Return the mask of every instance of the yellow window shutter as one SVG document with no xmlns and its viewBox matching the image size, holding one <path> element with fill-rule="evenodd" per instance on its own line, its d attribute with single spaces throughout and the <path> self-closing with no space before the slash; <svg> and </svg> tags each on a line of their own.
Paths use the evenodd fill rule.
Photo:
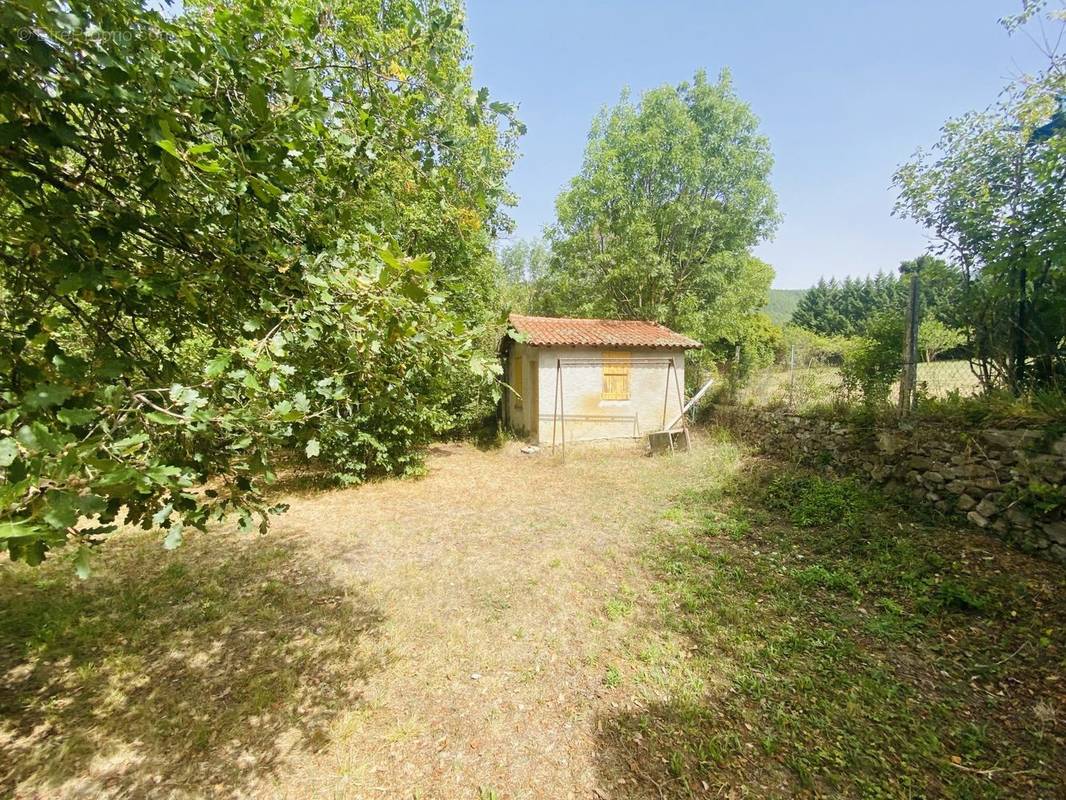
<svg viewBox="0 0 1066 800">
<path fill-rule="evenodd" d="M 524 391 L 523 386 L 523 371 L 521 358 L 515 357 L 512 361 L 512 366 L 511 385 L 515 395 L 515 402 L 517 406 L 521 406 Z"/>
<path fill-rule="evenodd" d="M 604 355 L 603 368 L 603 378 L 602 399 L 609 400 L 630 400 L 630 353 L 620 351 L 609 351 Z"/>
</svg>

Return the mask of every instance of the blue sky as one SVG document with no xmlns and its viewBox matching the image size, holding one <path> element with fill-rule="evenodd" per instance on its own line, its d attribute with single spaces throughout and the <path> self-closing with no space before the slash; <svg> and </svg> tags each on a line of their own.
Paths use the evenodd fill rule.
<svg viewBox="0 0 1066 800">
<path fill-rule="evenodd" d="M 784 218 L 773 241 L 760 245 L 755 253 L 776 268 L 775 288 L 803 288 L 819 278 L 896 269 L 900 260 L 923 253 L 929 241 L 918 225 L 891 216 L 895 197 L 890 176 L 919 147 L 933 144 L 946 118 L 991 105 L 1010 78 L 1041 63 L 1037 48 L 1021 33 L 1009 38 L 997 19 L 1020 8 L 1020 0 L 924 0 L 773 2 L 766 0 L 615 2 L 584 0 L 468 0 L 468 28 L 472 41 L 475 85 L 489 87 L 494 98 L 518 103 L 529 133 L 521 141 L 522 156 L 509 181 L 521 199 L 513 212 L 519 236 L 535 236 L 554 219 L 554 198 L 580 166 L 590 121 L 602 105 L 615 103 L 625 85 L 636 93 L 666 83 L 679 83 L 703 66 L 713 77 L 723 66 L 731 69 L 738 94 L 754 108 L 775 155 L 773 182 Z"/>
</svg>

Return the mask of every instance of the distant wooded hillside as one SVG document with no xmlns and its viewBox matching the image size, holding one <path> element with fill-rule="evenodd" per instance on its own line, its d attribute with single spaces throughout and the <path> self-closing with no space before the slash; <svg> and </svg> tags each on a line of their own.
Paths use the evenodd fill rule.
<svg viewBox="0 0 1066 800">
<path fill-rule="evenodd" d="M 789 322 L 793 312 L 808 289 L 769 289 L 769 301 L 763 310 L 776 324 L 783 325 Z"/>
</svg>

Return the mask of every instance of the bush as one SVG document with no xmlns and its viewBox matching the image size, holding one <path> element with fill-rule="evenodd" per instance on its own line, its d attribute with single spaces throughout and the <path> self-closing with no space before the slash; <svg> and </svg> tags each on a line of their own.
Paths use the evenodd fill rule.
<svg viewBox="0 0 1066 800">
<path fill-rule="evenodd" d="M 794 325 L 788 325 L 783 329 L 777 354 L 778 363 L 788 364 L 794 351 L 797 368 L 819 364 L 839 364 L 853 343 L 852 339 L 842 336 L 825 336 Z"/>
<path fill-rule="evenodd" d="M 805 528 L 839 525 L 851 527 L 861 522 L 862 515 L 869 506 L 869 496 L 854 479 L 831 480 L 816 476 L 785 474 L 774 478 L 768 485 L 766 495 L 767 504 L 772 508 L 787 511 L 790 521 L 798 527 Z"/>
<path fill-rule="evenodd" d="M 900 376 L 903 364 L 902 358 L 904 323 L 896 312 L 884 312 L 873 317 L 865 327 L 863 335 L 853 340 L 845 350 L 841 370 L 843 387 L 849 398 L 859 397 L 868 406 L 880 405 L 887 401 L 890 388 Z"/>
</svg>

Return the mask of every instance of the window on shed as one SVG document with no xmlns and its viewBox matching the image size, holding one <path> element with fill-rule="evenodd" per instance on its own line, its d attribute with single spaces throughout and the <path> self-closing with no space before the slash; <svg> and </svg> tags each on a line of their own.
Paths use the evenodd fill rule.
<svg viewBox="0 0 1066 800">
<path fill-rule="evenodd" d="M 521 358 L 515 357 L 512 361 L 512 367 L 511 384 L 515 397 L 515 407 L 522 407 L 523 383 L 523 363 Z"/>
<path fill-rule="evenodd" d="M 612 351 L 605 354 L 603 364 L 603 376 L 602 399 L 609 400 L 630 400 L 630 356 L 629 352 Z"/>
</svg>

